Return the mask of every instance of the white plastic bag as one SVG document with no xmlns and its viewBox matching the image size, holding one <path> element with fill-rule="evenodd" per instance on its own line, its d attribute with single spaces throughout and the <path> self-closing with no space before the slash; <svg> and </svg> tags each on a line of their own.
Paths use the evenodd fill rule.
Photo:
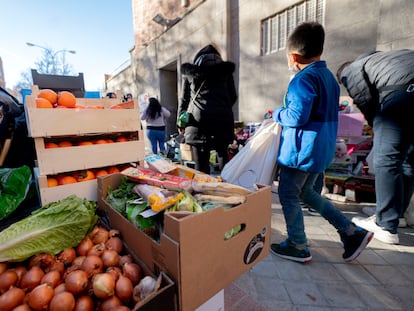
<svg viewBox="0 0 414 311">
<path fill-rule="evenodd" d="M 246 145 L 224 166 L 221 175 L 222 179 L 227 182 L 244 187 L 252 191 L 254 190 L 254 184 L 272 185 L 274 179 L 277 165 L 276 162 L 279 150 L 280 138 L 282 127 L 272 119 L 266 119 L 253 136 L 248 140 Z"/>
</svg>

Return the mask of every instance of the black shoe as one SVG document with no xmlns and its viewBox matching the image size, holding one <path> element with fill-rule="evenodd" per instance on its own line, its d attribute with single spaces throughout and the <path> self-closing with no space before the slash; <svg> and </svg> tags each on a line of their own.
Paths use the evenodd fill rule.
<svg viewBox="0 0 414 311">
<path fill-rule="evenodd" d="M 304 263 L 309 262 L 313 259 L 307 246 L 305 249 L 300 249 L 296 248 L 293 244 L 288 241 L 285 241 L 279 244 L 271 244 L 271 252 L 276 255 L 282 258 L 298 262 Z"/>
<path fill-rule="evenodd" d="M 344 260 L 348 262 L 353 260 L 357 258 L 362 251 L 372 239 L 374 235 L 374 233 L 357 226 L 355 226 L 355 231 L 353 235 L 348 236 L 344 233 L 340 233 L 341 239 L 343 243 L 344 247 L 344 252 L 342 256 Z"/>
</svg>

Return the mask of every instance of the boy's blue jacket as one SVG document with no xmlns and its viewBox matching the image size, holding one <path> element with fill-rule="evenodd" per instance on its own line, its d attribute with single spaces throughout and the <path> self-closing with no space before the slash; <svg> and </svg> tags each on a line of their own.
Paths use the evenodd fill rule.
<svg viewBox="0 0 414 311">
<path fill-rule="evenodd" d="M 284 107 L 280 107 L 275 109 L 272 114 L 275 121 L 280 123 L 283 127 L 278 158 L 278 164 L 308 172 L 316 173 L 324 171 L 330 164 L 334 156 L 336 145 L 336 140 L 338 124 L 339 98 L 340 93 L 339 86 L 334 76 L 327 67 L 325 61 L 317 61 L 310 64 L 296 74 L 290 82 L 285 98 L 285 102 Z"/>
</svg>

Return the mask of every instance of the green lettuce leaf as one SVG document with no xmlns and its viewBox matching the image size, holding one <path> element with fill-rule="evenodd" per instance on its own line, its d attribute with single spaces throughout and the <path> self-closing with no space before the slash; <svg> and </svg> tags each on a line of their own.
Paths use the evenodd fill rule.
<svg viewBox="0 0 414 311">
<path fill-rule="evenodd" d="M 55 255 L 64 249 L 77 246 L 80 242 L 94 227 L 98 219 L 96 212 L 96 202 L 78 198 L 74 195 L 70 196 L 57 202 L 52 202 L 35 211 L 27 217 L 11 225 L 0 233 L 0 262 L 11 261 L 22 261 L 33 255 L 41 253 L 47 253 Z"/>
</svg>

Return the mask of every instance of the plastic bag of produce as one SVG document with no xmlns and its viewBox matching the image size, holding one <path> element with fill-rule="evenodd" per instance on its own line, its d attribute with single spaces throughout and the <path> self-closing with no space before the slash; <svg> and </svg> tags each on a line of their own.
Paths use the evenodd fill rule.
<svg viewBox="0 0 414 311">
<path fill-rule="evenodd" d="M 31 171 L 29 167 L 24 165 L 18 168 L 0 168 L 0 220 L 1 220 L 9 216 L 20 204 L 25 199 L 29 189 L 32 176 Z"/>
<path fill-rule="evenodd" d="M 226 182 L 241 186 L 253 191 L 255 184 L 271 185 L 275 176 L 276 168 L 276 162 L 279 150 L 280 137 L 282 128 L 279 123 L 267 118 L 262 124 L 255 134 L 248 140 L 246 145 L 224 166 L 221 175 L 222 179 Z"/>
</svg>

